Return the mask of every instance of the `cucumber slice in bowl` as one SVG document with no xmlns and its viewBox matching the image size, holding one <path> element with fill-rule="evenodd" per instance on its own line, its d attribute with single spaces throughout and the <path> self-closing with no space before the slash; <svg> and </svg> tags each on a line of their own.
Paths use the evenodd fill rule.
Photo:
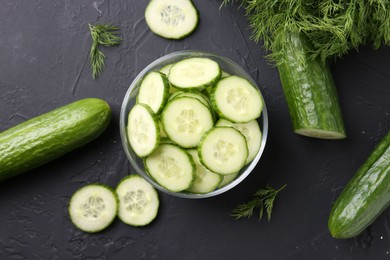
<svg viewBox="0 0 390 260">
<path fill-rule="evenodd" d="M 144 79 L 142 80 L 137 98 L 137 102 L 144 104 L 149 106 L 155 114 L 159 114 L 162 110 L 168 98 L 169 92 L 169 83 L 165 75 L 159 72 L 153 71 L 146 75 Z"/>
<path fill-rule="evenodd" d="M 220 80 L 212 90 L 210 98 L 214 108 L 221 117 L 236 123 L 246 123 L 259 117 L 263 108 L 263 102 L 259 90 L 252 85 L 248 80 L 238 76 L 229 76 Z"/>
<path fill-rule="evenodd" d="M 175 145 L 167 143 L 163 143 L 152 154 L 145 158 L 144 163 L 146 170 L 155 181 L 168 190 L 174 192 L 179 192 L 188 189 L 193 183 L 195 176 L 195 164 L 191 156 L 183 149 Z"/>
<path fill-rule="evenodd" d="M 162 124 L 167 135 L 174 142 L 185 148 L 192 148 L 197 146 L 204 133 L 213 127 L 214 123 L 212 114 L 209 108 L 197 99 L 189 97 L 177 97 L 167 103 L 162 113 Z"/>
<path fill-rule="evenodd" d="M 199 22 L 199 15 L 198 11 L 191 0 L 151 0 L 148 5 L 145 11 L 145 19 L 147 24 L 153 33 L 167 39 L 182 39 L 190 35 L 196 29 Z"/>
<path fill-rule="evenodd" d="M 186 151 L 192 156 L 196 166 L 196 170 L 195 179 L 193 183 L 189 189 L 186 190 L 192 193 L 198 193 L 202 194 L 210 192 L 214 190 L 219 186 L 223 179 L 222 175 L 217 174 L 210 171 L 203 165 L 201 163 L 199 159 L 198 153 L 196 149 L 190 149 Z"/>
<path fill-rule="evenodd" d="M 107 186 L 100 184 L 90 184 L 79 189 L 73 194 L 70 200 L 68 209 L 71 220 L 76 227 L 85 232 L 94 233 L 101 231 L 110 225 L 116 217 L 118 209 L 118 199 L 113 189 Z"/>
<path fill-rule="evenodd" d="M 140 176 L 136 174 L 131 175 L 127 176 L 121 180 L 116 189 L 116 193 L 119 199 L 119 207 L 118 216 L 120 220 L 129 225 L 134 226 L 144 226 L 152 222 L 156 218 L 158 211 L 159 205 L 159 201 L 158 194 L 151 184 L 144 179 Z"/>
<path fill-rule="evenodd" d="M 246 163 L 248 155 L 248 149 L 246 139 L 243 134 L 233 127 L 221 127 L 215 127 L 208 131 L 203 137 L 198 147 L 198 152 L 201 163 L 211 171 L 219 174 L 226 175 L 235 173 L 240 171 Z"/>
<path fill-rule="evenodd" d="M 177 62 L 171 67 L 168 75 L 168 79 L 172 86 L 184 91 L 192 91 L 196 90 L 200 91 L 207 87 L 212 86 L 221 78 L 221 70 L 219 64 L 213 60 L 208 58 L 200 57 L 195 57 L 193 58 L 188 58 Z"/>
<path fill-rule="evenodd" d="M 158 120 L 155 116 L 152 110 L 147 106 L 143 104 L 136 104 L 130 111 L 128 116 L 127 135 L 131 146 L 136 154 L 141 157 L 144 157 L 148 155 L 158 146 L 160 139 L 160 133 Z"/>
<path fill-rule="evenodd" d="M 248 152 L 249 152 L 247 160 L 247 164 L 251 162 L 255 157 L 259 150 L 260 149 L 262 136 L 260 128 L 258 123 L 256 120 L 252 120 L 247 123 L 243 123 L 241 124 L 237 123 L 233 123 L 229 121 L 224 119 L 220 119 L 216 124 L 216 126 L 229 126 L 233 127 L 241 132 L 245 137 L 247 141 L 248 148 Z"/>
</svg>

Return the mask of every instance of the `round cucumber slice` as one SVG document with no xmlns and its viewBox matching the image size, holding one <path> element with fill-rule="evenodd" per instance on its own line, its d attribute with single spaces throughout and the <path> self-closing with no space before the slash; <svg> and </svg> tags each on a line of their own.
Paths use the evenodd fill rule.
<svg viewBox="0 0 390 260">
<path fill-rule="evenodd" d="M 190 149 L 186 151 L 192 156 L 196 166 L 195 179 L 193 183 L 189 189 L 186 190 L 189 192 L 202 194 L 210 192 L 214 190 L 218 187 L 221 182 L 223 178 L 223 176 L 212 172 L 209 170 L 203 165 L 200 162 L 197 150 L 195 149 Z"/>
<path fill-rule="evenodd" d="M 223 174 L 223 179 L 221 183 L 219 184 L 218 188 L 221 188 L 227 185 L 237 178 L 238 174 L 239 173 L 232 173 L 234 174 L 224 175 Z"/>
<path fill-rule="evenodd" d="M 253 86 L 249 81 L 243 78 L 234 75 L 222 78 L 212 90 L 210 98 L 214 108 L 221 117 L 236 123 L 246 123 L 259 117 L 263 107 L 263 102 L 258 89 Z"/>
<path fill-rule="evenodd" d="M 203 89 L 213 85 L 220 79 L 221 75 L 221 70 L 219 64 L 212 59 L 199 57 L 189 58 L 179 61 L 172 66 L 168 75 L 168 79 L 171 84 L 175 87 L 182 90 L 186 91 L 203 90 Z"/>
<path fill-rule="evenodd" d="M 129 225 L 134 226 L 144 226 L 152 222 L 156 218 L 158 211 L 159 205 L 159 201 L 158 194 L 151 184 L 144 179 L 140 176 L 136 174 L 132 174 L 122 179 L 116 188 L 116 192 L 119 199 L 119 209 L 118 216 L 120 220 Z"/>
<path fill-rule="evenodd" d="M 68 209 L 71 220 L 76 227 L 85 232 L 93 233 L 101 231 L 110 225 L 116 217 L 118 208 L 118 199 L 113 189 L 107 186 L 100 184 L 90 184 L 79 189 L 71 197 Z"/>
<path fill-rule="evenodd" d="M 163 108 L 168 98 L 169 92 L 169 83 L 165 75 L 159 72 L 153 71 L 147 74 L 143 79 L 140 86 L 139 91 L 137 98 L 137 103 L 145 104 L 149 106 L 155 114 L 159 114 Z"/>
<path fill-rule="evenodd" d="M 259 150 L 261 145 L 261 141 L 262 135 L 258 122 L 256 120 L 252 120 L 247 123 L 233 123 L 227 120 L 223 119 L 219 119 L 217 123 L 216 122 L 216 126 L 231 126 L 240 131 L 245 137 L 247 141 L 248 149 L 249 152 L 246 164 L 250 163 L 255 157 Z"/>
<path fill-rule="evenodd" d="M 145 11 L 145 19 L 147 24 L 153 33 L 167 39 L 181 39 L 190 35 L 196 28 L 199 22 L 199 18 L 198 11 L 191 0 L 151 0 L 148 5 Z"/>
<path fill-rule="evenodd" d="M 166 143 L 160 145 L 157 149 L 144 160 L 145 167 L 149 175 L 157 182 L 168 190 L 174 192 L 179 192 L 187 189 L 191 186 L 195 176 L 195 164 L 191 156 L 183 149 L 175 145 Z"/>
<path fill-rule="evenodd" d="M 158 146 L 160 139 L 160 132 L 158 122 L 152 110 L 147 106 L 143 104 L 136 104 L 129 113 L 128 117 L 127 134 L 129 142 L 134 151 L 138 156 L 143 157 L 148 155 Z"/>
<path fill-rule="evenodd" d="M 214 123 L 212 114 L 209 108 L 197 99 L 188 97 L 177 97 L 167 103 L 162 113 L 162 124 L 167 135 L 170 139 L 182 147 L 187 148 L 192 148 L 197 146 L 204 133 L 213 127 Z"/>
<path fill-rule="evenodd" d="M 239 131 L 232 127 L 214 127 L 204 135 L 198 147 L 198 152 L 201 163 L 211 171 L 223 175 L 232 174 L 240 171 L 240 170 L 246 163 L 248 155 L 248 150 L 246 140 L 244 136 Z"/>
</svg>

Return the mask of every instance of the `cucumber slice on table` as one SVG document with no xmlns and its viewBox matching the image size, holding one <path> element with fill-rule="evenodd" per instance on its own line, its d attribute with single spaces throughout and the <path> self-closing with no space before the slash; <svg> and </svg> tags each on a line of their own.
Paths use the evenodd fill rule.
<svg viewBox="0 0 390 260">
<path fill-rule="evenodd" d="M 214 108 L 221 117 L 233 122 L 240 123 L 246 123 L 259 117 L 263 107 L 263 102 L 258 89 L 245 79 L 238 76 L 229 76 L 220 80 L 212 90 L 210 98 Z"/>
<path fill-rule="evenodd" d="M 137 98 L 137 103 L 145 104 L 149 106 L 155 114 L 159 114 L 163 108 L 168 98 L 169 92 L 169 83 L 165 75 L 159 72 L 154 71 L 147 74 L 142 81 L 140 86 L 139 91 Z"/>
<path fill-rule="evenodd" d="M 179 98 L 175 98 L 167 103 L 162 113 L 162 124 L 167 135 L 174 142 L 185 148 L 192 148 L 197 146 L 204 133 L 213 127 L 214 123 L 212 114 L 209 108 L 197 99 L 188 97 L 181 97 Z"/>
<path fill-rule="evenodd" d="M 199 22 L 199 16 L 198 11 L 191 0 L 151 0 L 148 5 L 145 11 L 145 19 L 147 24 L 153 33 L 167 39 L 181 39 L 190 35 L 196 28 Z"/>
<path fill-rule="evenodd" d="M 212 172 L 205 167 L 205 166 L 201 164 L 199 159 L 198 152 L 196 149 L 190 149 L 186 151 L 192 156 L 196 166 L 195 179 L 193 183 L 189 189 L 186 190 L 192 193 L 198 193 L 202 194 L 210 192 L 216 189 L 222 181 L 223 177 L 223 176 Z"/>
<path fill-rule="evenodd" d="M 189 58 L 181 60 L 176 63 L 171 67 L 168 75 L 168 79 L 171 84 L 175 87 L 184 91 L 203 90 L 203 89 L 213 85 L 220 79 L 221 75 L 221 70 L 219 64 L 213 60 L 208 58 L 196 57 L 194 58 Z"/>
<path fill-rule="evenodd" d="M 242 133 L 233 127 L 214 127 L 203 136 L 198 148 L 199 157 L 202 164 L 206 166 L 211 171 L 223 175 L 232 174 L 240 171 L 240 170 L 246 163 L 248 155 L 248 150 L 246 140 Z"/>
<path fill-rule="evenodd" d="M 259 150 L 261 145 L 261 141 L 262 135 L 258 122 L 256 120 L 252 120 L 247 123 L 243 123 L 241 124 L 237 123 L 233 123 L 229 121 L 224 119 L 220 119 L 216 124 L 216 126 L 231 126 L 240 131 L 245 137 L 247 141 L 248 148 L 248 152 L 249 152 L 247 160 L 247 164 L 251 162 L 255 157 Z"/>
<path fill-rule="evenodd" d="M 143 104 L 136 104 L 130 111 L 128 116 L 127 135 L 131 146 L 136 154 L 140 157 L 144 157 L 148 155 L 158 146 L 160 139 L 160 134 L 159 125 L 158 121 L 153 112 L 149 107 Z"/>
<path fill-rule="evenodd" d="M 179 192 L 187 189 L 191 186 L 195 176 L 195 164 L 191 156 L 183 149 L 173 144 L 163 143 L 154 152 L 145 158 L 144 162 L 145 168 L 150 176 L 157 182 L 168 190 L 174 192 Z"/>
<path fill-rule="evenodd" d="M 93 233 L 101 231 L 110 225 L 116 217 L 118 208 L 118 199 L 113 189 L 107 186 L 100 184 L 91 184 L 78 189 L 72 196 L 68 208 L 70 217 L 73 224 L 81 230 L 86 232 Z"/>
<path fill-rule="evenodd" d="M 119 209 L 118 216 L 120 220 L 129 225 L 136 226 L 144 226 L 152 222 L 156 217 L 158 212 L 159 204 L 159 200 L 158 195 L 156 191 L 153 186 L 140 176 L 136 174 L 132 174 L 122 179 L 116 188 L 116 192 L 119 199 Z"/>
</svg>

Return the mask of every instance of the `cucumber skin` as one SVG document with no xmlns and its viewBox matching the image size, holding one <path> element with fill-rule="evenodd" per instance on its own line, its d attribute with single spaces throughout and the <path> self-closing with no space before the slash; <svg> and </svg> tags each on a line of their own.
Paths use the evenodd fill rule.
<svg viewBox="0 0 390 260">
<path fill-rule="evenodd" d="M 300 129 L 314 129 L 328 131 L 335 133 L 339 137 L 329 136 L 322 136 L 310 135 L 310 137 L 329 139 L 341 139 L 346 137 L 343 119 L 339 103 L 338 96 L 331 72 L 327 64 L 322 63 L 319 58 L 310 60 L 306 54 L 303 62 L 298 53 L 304 51 L 302 40 L 299 35 L 291 34 L 286 39 L 288 48 L 284 54 L 284 62 L 278 66 L 279 73 L 285 98 L 288 106 L 294 132 Z"/>
<path fill-rule="evenodd" d="M 0 181 L 7 179 L 25 172 L 42 165 L 59 157 L 91 141 L 96 138 L 105 130 L 109 123 L 111 118 L 111 111 L 110 107 L 105 101 L 95 98 L 86 98 L 61 107 L 31 119 L 0 133 Z"/>
<path fill-rule="evenodd" d="M 348 183 L 337 199 L 332 208 L 328 223 L 329 230 L 333 237 L 343 239 L 353 237 L 359 234 L 375 221 L 375 220 L 390 204 L 390 130 L 381 141 L 367 159 Z"/>
</svg>

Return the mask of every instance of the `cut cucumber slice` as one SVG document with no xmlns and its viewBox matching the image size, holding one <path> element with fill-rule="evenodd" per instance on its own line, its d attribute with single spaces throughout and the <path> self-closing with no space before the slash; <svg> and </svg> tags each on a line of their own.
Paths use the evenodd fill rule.
<svg viewBox="0 0 390 260">
<path fill-rule="evenodd" d="M 173 100 L 174 98 L 183 97 L 189 97 L 197 99 L 209 108 L 211 109 L 211 102 L 208 97 L 207 97 L 199 92 L 196 91 L 192 92 L 177 91 L 180 92 L 176 95 L 174 95 Z"/>
<path fill-rule="evenodd" d="M 139 92 L 137 98 L 137 103 L 145 104 L 149 106 L 155 114 L 159 114 L 164 106 L 168 98 L 169 92 L 169 83 L 165 75 L 159 72 L 154 71 L 147 74 L 142 81 L 140 87 Z"/>
<path fill-rule="evenodd" d="M 218 63 L 208 58 L 197 57 L 195 58 L 188 58 L 180 61 L 176 63 L 172 66 L 168 75 L 168 79 L 171 84 L 175 87 L 182 90 L 187 91 L 199 90 L 200 91 L 205 88 L 213 85 L 220 79 L 221 75 L 221 70 Z"/>
<path fill-rule="evenodd" d="M 245 137 L 247 141 L 248 148 L 248 152 L 249 152 L 246 164 L 250 163 L 255 157 L 259 150 L 261 145 L 261 141 L 262 135 L 258 122 L 256 120 L 252 120 L 247 123 L 240 124 L 238 123 L 233 123 L 229 121 L 224 119 L 220 119 L 216 124 L 216 126 L 231 126 L 240 131 Z"/>
<path fill-rule="evenodd" d="M 168 64 L 162 67 L 159 71 L 160 72 L 166 75 L 168 75 L 171 67 L 173 66 L 173 63 L 169 64 Z"/>
<path fill-rule="evenodd" d="M 79 189 L 71 197 L 68 209 L 71 220 L 76 227 L 85 232 L 93 233 L 101 231 L 110 225 L 116 217 L 118 208 L 118 199 L 113 189 L 107 186 L 100 184 L 90 184 Z"/>
<path fill-rule="evenodd" d="M 208 170 L 205 166 L 201 164 L 199 159 L 198 152 L 196 149 L 190 149 L 186 151 L 192 156 L 196 166 L 196 170 L 195 179 L 193 183 L 189 189 L 186 190 L 189 192 L 194 193 L 198 193 L 202 194 L 210 192 L 214 190 L 218 187 L 221 182 L 223 178 L 223 176 L 212 172 Z"/>
<path fill-rule="evenodd" d="M 220 80 L 212 90 L 210 98 L 214 108 L 221 117 L 236 123 L 246 123 L 259 117 L 263 107 L 263 102 L 258 89 L 253 86 L 250 82 L 243 78 L 232 75 L 234 76 L 229 76 Z"/>
<path fill-rule="evenodd" d="M 136 174 L 131 175 L 127 176 L 121 180 L 116 189 L 116 192 L 119 199 L 119 207 L 118 216 L 120 220 L 129 225 L 136 226 L 144 226 L 152 222 L 156 217 L 158 212 L 159 204 L 159 200 L 158 195 L 156 191 L 153 186 L 140 176 Z"/>
<path fill-rule="evenodd" d="M 145 19 L 147 24 L 153 33 L 167 39 L 181 39 L 190 35 L 196 28 L 199 22 L 199 18 L 198 11 L 191 0 L 151 0 L 148 5 L 145 11 Z"/>
<path fill-rule="evenodd" d="M 237 173 L 245 165 L 248 155 L 248 150 L 246 140 L 243 134 L 242 134 L 236 129 L 232 127 L 214 127 L 204 135 L 199 145 L 198 150 L 200 161 L 204 165 L 211 171 L 223 175 Z"/>
<path fill-rule="evenodd" d="M 145 168 L 150 176 L 158 183 L 169 191 L 178 192 L 188 189 L 192 184 L 195 177 L 195 164 L 191 156 L 184 149 L 172 144 L 161 144 L 157 149 L 144 160 Z"/>
<path fill-rule="evenodd" d="M 174 142 L 185 148 L 192 148 L 197 146 L 204 133 L 213 127 L 214 123 L 210 109 L 197 99 L 188 97 L 179 97 L 181 98 L 176 98 L 168 102 L 162 113 L 162 124 L 167 135 Z"/>
<path fill-rule="evenodd" d="M 222 78 L 224 78 L 229 76 L 232 75 L 226 72 L 227 71 L 222 71 L 221 79 Z"/>
<path fill-rule="evenodd" d="M 234 180 L 237 178 L 238 174 L 239 173 L 233 173 L 235 174 L 223 175 L 223 179 L 221 183 L 219 184 L 218 188 L 221 188 L 229 184 Z"/>
<path fill-rule="evenodd" d="M 128 116 L 127 135 L 131 146 L 135 153 L 140 157 L 144 157 L 148 155 L 158 146 L 160 138 L 160 132 L 157 120 L 152 110 L 147 106 L 143 104 L 136 104 L 130 111 Z"/>
</svg>

